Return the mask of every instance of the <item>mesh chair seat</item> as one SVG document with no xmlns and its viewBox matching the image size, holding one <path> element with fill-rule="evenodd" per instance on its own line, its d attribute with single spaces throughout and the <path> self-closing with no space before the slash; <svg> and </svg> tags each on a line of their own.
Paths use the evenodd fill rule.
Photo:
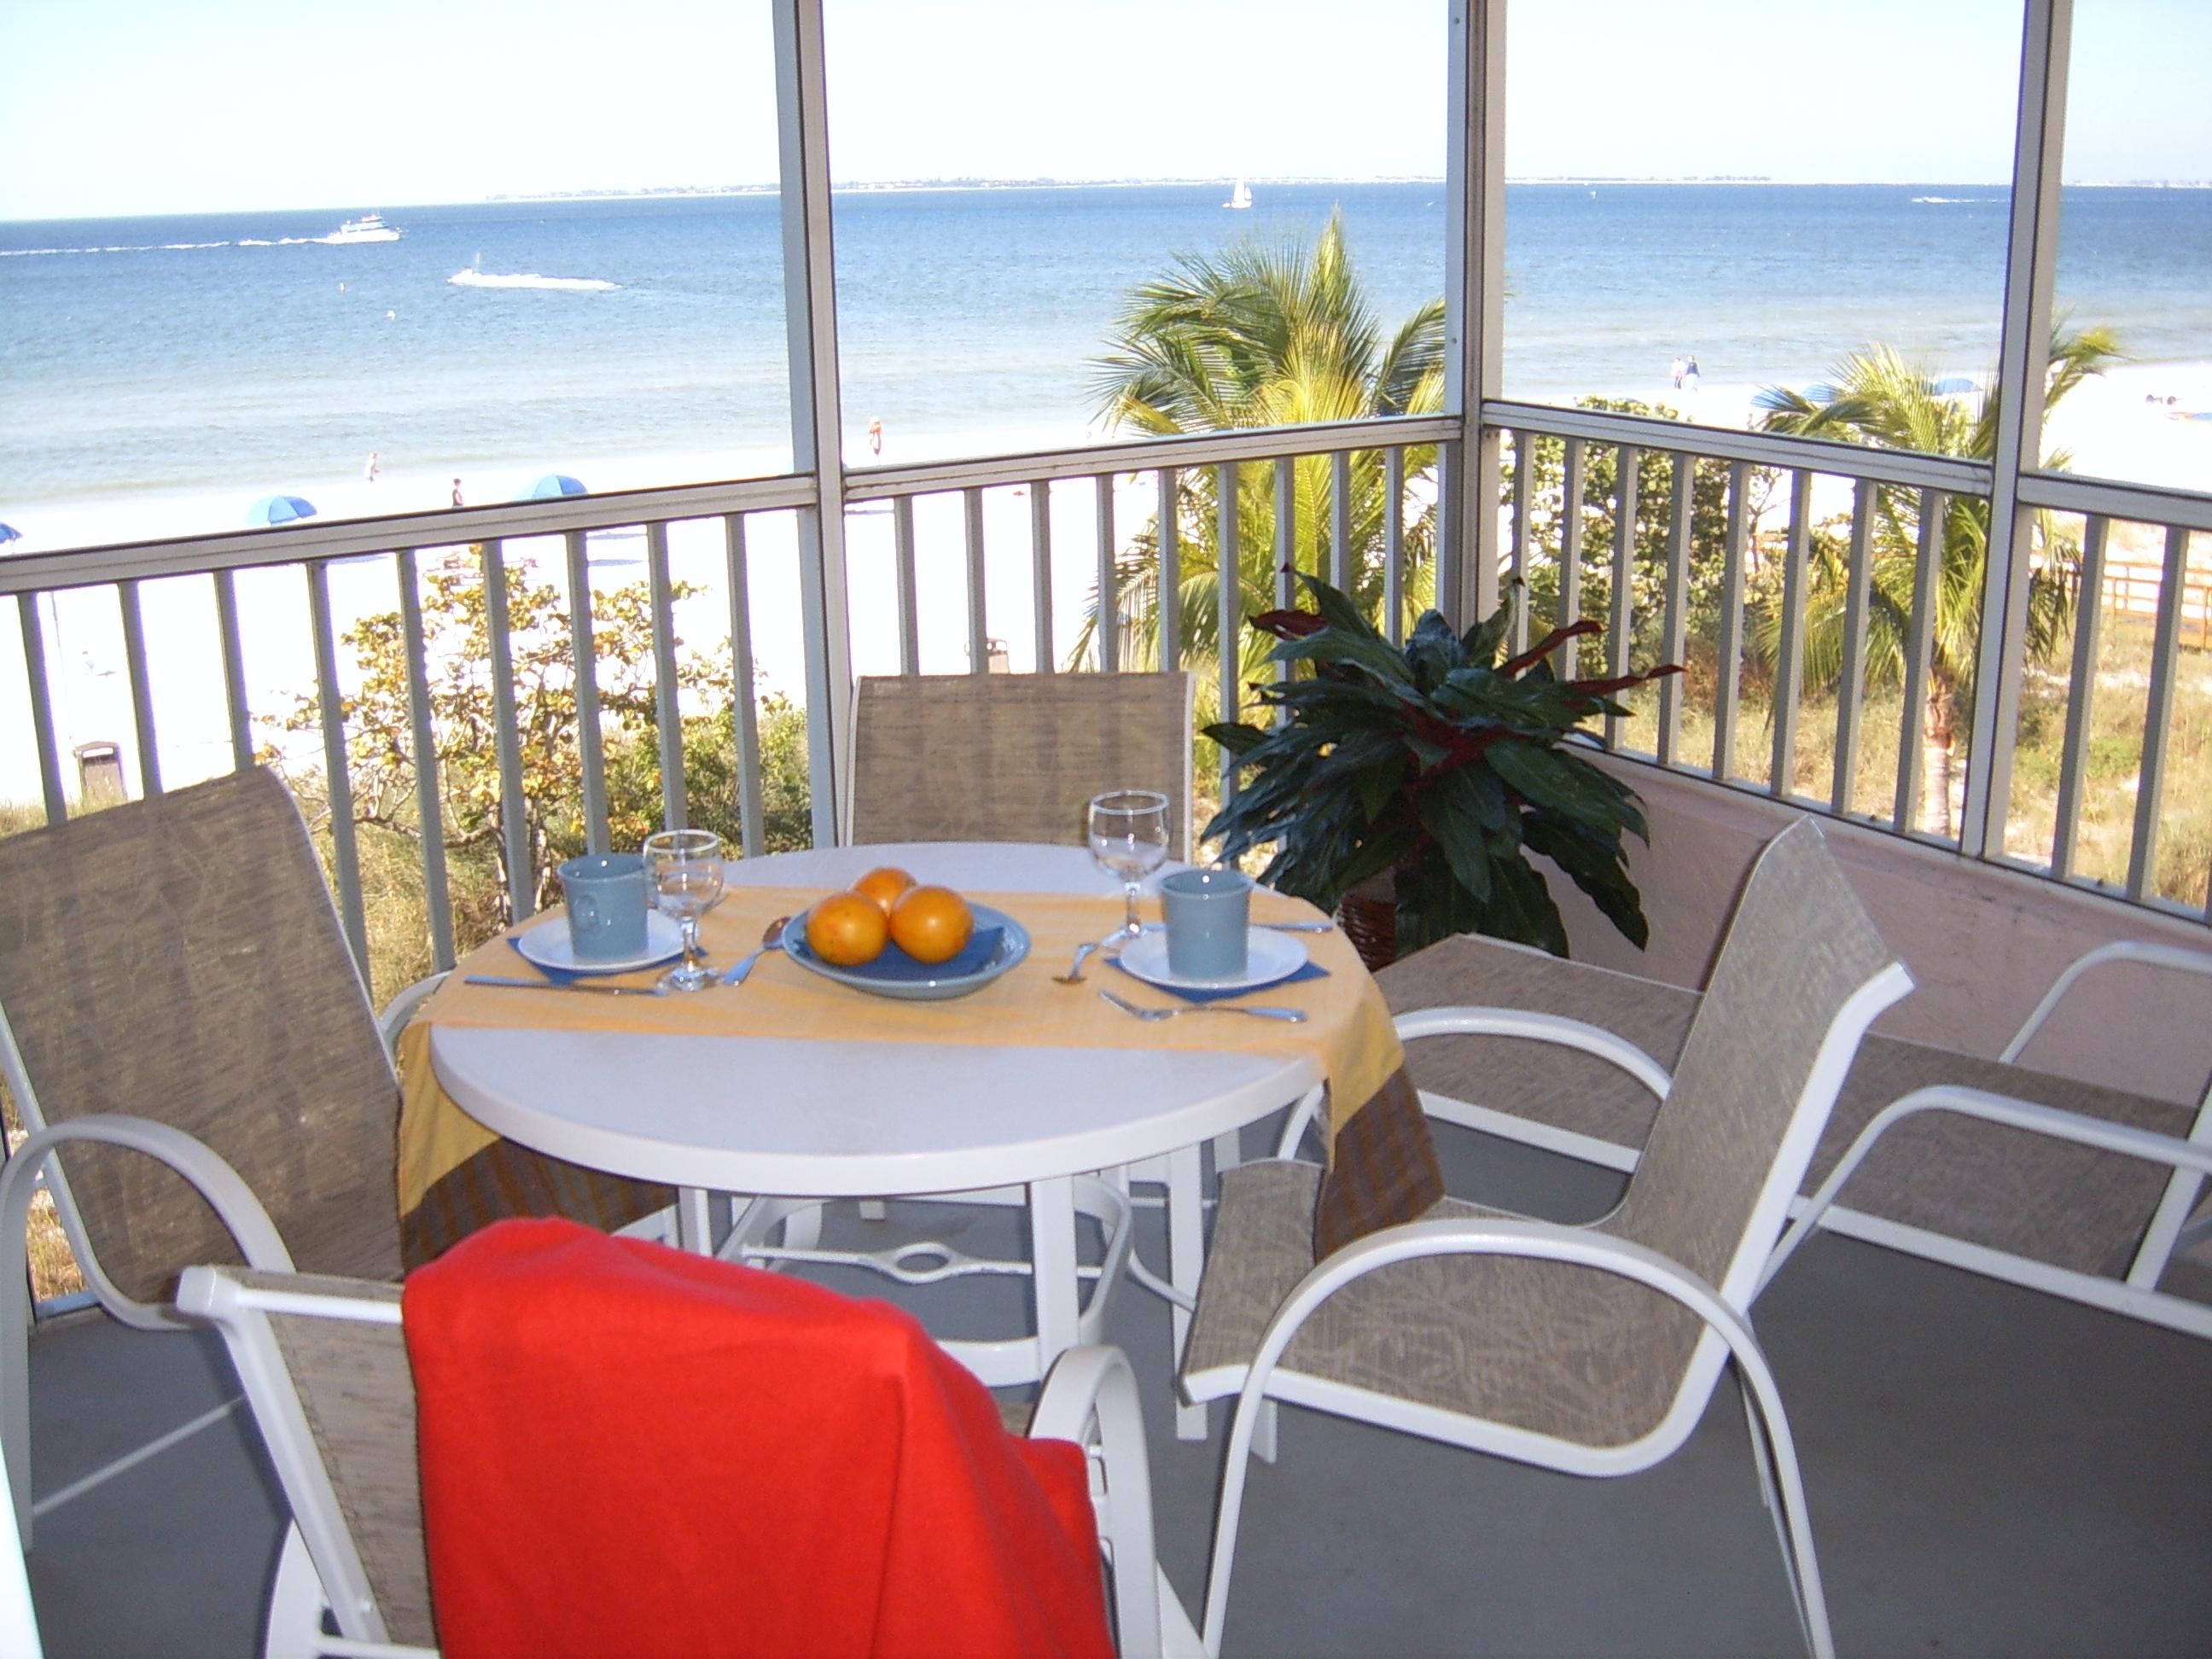
<svg viewBox="0 0 2212 1659">
<path fill-rule="evenodd" d="M 1188 672 L 863 677 L 855 687 L 848 842 L 1004 841 L 1083 845 L 1086 840 L 1085 806 L 1099 793 L 1118 788 L 1156 789 L 1170 797 L 1170 856 L 1186 857 L 1190 842 L 1193 681 Z"/>
<path fill-rule="evenodd" d="M 1657 1427 L 1680 1386 L 1703 1326 L 1695 1315 L 1646 1286 L 1562 1262 L 1501 1257 L 1433 1257 L 1396 1263 L 1351 1284 L 1317 1307 L 1292 1340 L 1278 1369 L 1595 1447 L 1628 1444 Z M 1215 1248 L 1209 1255 L 1182 1370 L 1194 1397 L 1213 1397 L 1239 1382 L 1274 1314 L 1313 1264 L 1311 1221 L 1322 1171 L 1308 1163 L 1261 1162 L 1225 1172 L 1221 1179 Z M 1447 1197 L 1424 1214 L 1426 1221 L 1506 1217 L 1509 1213 Z"/>
</svg>

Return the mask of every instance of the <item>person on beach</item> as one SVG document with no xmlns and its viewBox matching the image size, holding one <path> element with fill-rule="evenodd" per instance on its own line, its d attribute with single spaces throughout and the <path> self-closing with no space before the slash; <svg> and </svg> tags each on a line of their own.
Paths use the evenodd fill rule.
<svg viewBox="0 0 2212 1659">
<path fill-rule="evenodd" d="M 1679 354 L 1671 360 L 1670 369 L 1672 383 L 1674 389 L 1680 390 L 1683 385 L 1686 366 L 1685 358 Z"/>
<path fill-rule="evenodd" d="M 373 485 L 377 480 L 380 469 L 379 451 L 372 450 L 368 455 L 365 468 L 365 477 L 368 483 Z"/>
<path fill-rule="evenodd" d="M 872 417 L 866 430 L 867 440 L 872 453 L 880 456 L 883 446 L 883 426 L 879 418 Z"/>
<path fill-rule="evenodd" d="M 453 480 L 450 501 L 450 505 L 458 509 L 465 505 L 463 496 L 461 481 L 458 477 Z"/>
<path fill-rule="evenodd" d="M 1678 386 L 1684 386 L 1693 393 L 1698 390 L 1701 372 L 1696 358 L 1693 353 L 1686 360 L 1682 375 L 1677 381 Z"/>
</svg>

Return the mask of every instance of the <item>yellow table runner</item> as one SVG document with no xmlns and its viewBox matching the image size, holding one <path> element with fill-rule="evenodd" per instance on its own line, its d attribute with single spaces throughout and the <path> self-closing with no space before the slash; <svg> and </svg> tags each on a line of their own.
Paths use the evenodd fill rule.
<svg viewBox="0 0 2212 1659">
<path fill-rule="evenodd" d="M 501 936 L 465 958 L 400 1038 L 403 1099 L 398 1165 L 399 1210 L 407 1218 L 440 1181 L 498 1139 L 450 1101 L 438 1085 L 427 1052 L 430 1028 L 442 1024 L 528 1029 L 608 1030 L 849 1041 L 1231 1051 L 1308 1055 L 1330 1083 L 1333 1137 L 1399 1071 L 1403 1055 L 1380 991 L 1341 932 L 1297 934 L 1328 976 L 1268 988 L 1252 1000 L 1305 1010 L 1304 1024 L 1224 1018 L 1139 1022 L 1097 996 L 1102 984 L 1146 1005 L 1181 1004 L 1093 957 L 1085 986 L 1055 984 L 1080 942 L 1102 938 L 1121 920 L 1121 899 L 1029 893 L 977 893 L 970 896 L 1014 916 L 1032 936 L 1026 961 L 976 994 L 947 1001 L 911 1002 L 871 995 L 836 983 L 775 952 L 763 957 L 743 986 L 652 998 L 603 998 L 466 985 L 469 972 L 524 977 L 535 972 Z M 757 945 L 769 921 L 799 912 L 822 895 L 821 888 L 731 887 L 702 927 L 711 961 L 726 967 Z M 1255 921 L 1322 920 L 1306 902 L 1260 889 L 1252 901 Z M 659 969 L 606 980 L 609 983 L 651 984 Z M 510 931 L 566 925 L 557 910 Z"/>
</svg>

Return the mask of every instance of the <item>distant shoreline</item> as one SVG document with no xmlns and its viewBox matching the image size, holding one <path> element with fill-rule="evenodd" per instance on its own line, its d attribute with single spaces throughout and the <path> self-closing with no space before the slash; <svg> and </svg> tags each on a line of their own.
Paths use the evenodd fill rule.
<svg viewBox="0 0 2212 1659">
<path fill-rule="evenodd" d="M 2007 190 L 2010 179 L 1784 179 L 1756 175 L 1652 176 L 1547 175 L 1507 178 L 1507 186 L 1737 186 L 1793 189 L 1941 187 Z M 939 179 L 851 181 L 835 185 L 832 196 L 1116 189 L 1220 187 L 1224 174 L 1193 178 Z M 776 196 L 781 187 L 773 182 L 708 186 L 657 186 L 541 192 L 500 192 L 455 201 L 405 203 L 385 211 L 401 214 L 418 209 L 574 203 L 737 198 Z M 64 216 L 0 216 L 0 225 L 99 222 L 120 220 L 222 218 L 264 214 L 353 214 L 361 210 L 358 203 L 338 202 L 301 206 L 144 210 Z M 1318 176 L 1248 177 L 1255 190 L 1319 186 L 1419 185 L 1441 188 L 1446 181 L 1440 176 L 1405 175 L 1353 178 Z M 2075 179 L 2065 181 L 2062 189 L 2209 191 L 2212 179 Z"/>
</svg>

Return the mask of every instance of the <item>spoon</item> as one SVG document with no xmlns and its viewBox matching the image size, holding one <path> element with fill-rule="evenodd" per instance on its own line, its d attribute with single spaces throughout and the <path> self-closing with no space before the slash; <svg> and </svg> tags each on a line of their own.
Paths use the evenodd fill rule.
<svg viewBox="0 0 2212 1659">
<path fill-rule="evenodd" d="M 1054 982 L 1064 984 L 1077 984 L 1084 982 L 1083 965 L 1090 955 L 1101 948 L 1102 942 L 1094 940 L 1082 944 L 1078 947 L 1069 969 L 1066 974 L 1053 976 Z"/>
<path fill-rule="evenodd" d="M 792 918 L 784 915 L 771 921 L 763 933 L 760 948 L 742 958 L 722 975 L 720 982 L 726 985 L 742 984 L 760 957 L 770 950 L 778 948 L 784 931 Z"/>
</svg>

